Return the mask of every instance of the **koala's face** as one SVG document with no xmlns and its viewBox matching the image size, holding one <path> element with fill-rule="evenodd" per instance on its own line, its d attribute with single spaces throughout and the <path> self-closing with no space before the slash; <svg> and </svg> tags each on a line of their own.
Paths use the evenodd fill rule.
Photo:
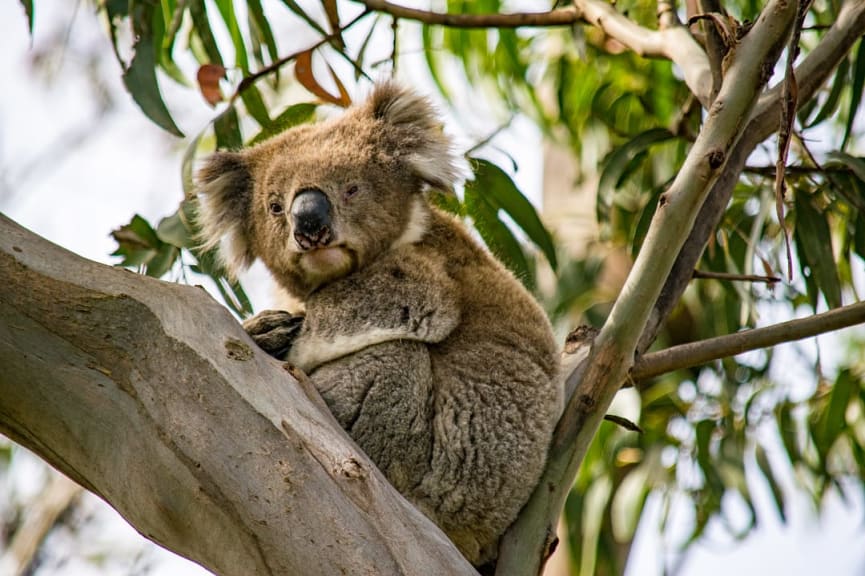
<svg viewBox="0 0 865 576">
<path fill-rule="evenodd" d="M 425 229 L 426 210 L 421 194 L 423 186 L 450 187 L 457 176 L 448 144 L 427 101 L 388 83 L 378 87 L 367 102 L 331 122 L 293 129 L 244 152 L 215 154 L 200 173 L 202 199 L 201 216 L 205 246 L 217 246 L 223 236 L 227 238 L 227 264 L 235 270 L 260 257 L 283 286 L 301 299 L 320 286 L 359 269 L 396 244 L 417 241 Z"/>
</svg>

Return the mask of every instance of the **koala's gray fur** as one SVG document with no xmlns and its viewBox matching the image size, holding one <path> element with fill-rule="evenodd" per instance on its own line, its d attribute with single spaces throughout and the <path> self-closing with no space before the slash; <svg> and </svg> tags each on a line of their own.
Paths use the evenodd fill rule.
<svg viewBox="0 0 865 576">
<path fill-rule="evenodd" d="M 394 486 L 442 528 L 471 562 L 478 566 L 496 557 L 498 539 L 526 502 L 542 471 L 551 434 L 562 407 L 558 352 L 547 317 L 521 284 L 471 237 L 459 221 L 429 205 L 424 195 L 425 188 L 450 188 L 458 176 L 450 146 L 428 101 L 390 82 L 377 86 L 369 100 L 328 122 L 291 129 L 246 151 L 213 154 L 199 174 L 203 236 L 207 246 L 221 245 L 227 265 L 236 271 L 260 257 L 282 287 L 305 304 L 305 318 L 267 311 L 244 325 L 262 346 L 307 372 L 340 423 L 385 473 Z M 307 214 L 319 214 L 324 223 L 299 232 Z M 307 211 L 304 202 L 319 202 Z"/>
</svg>

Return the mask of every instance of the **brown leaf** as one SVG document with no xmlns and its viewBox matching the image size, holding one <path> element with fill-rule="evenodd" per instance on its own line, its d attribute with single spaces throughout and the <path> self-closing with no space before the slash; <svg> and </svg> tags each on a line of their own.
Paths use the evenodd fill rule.
<svg viewBox="0 0 865 576">
<path fill-rule="evenodd" d="M 329 65 L 328 68 L 340 92 L 339 96 L 332 95 L 319 84 L 313 75 L 312 66 L 312 49 L 299 54 L 295 62 L 295 76 L 299 83 L 310 92 L 322 100 L 342 107 L 346 107 L 350 105 L 351 101 L 343 85 Z"/>
<path fill-rule="evenodd" d="M 215 107 L 215 105 L 223 100 L 223 95 L 219 83 L 221 79 L 225 77 L 226 70 L 223 66 L 216 64 L 204 64 L 199 69 L 197 73 L 197 79 L 202 95 L 211 107 Z"/>
</svg>

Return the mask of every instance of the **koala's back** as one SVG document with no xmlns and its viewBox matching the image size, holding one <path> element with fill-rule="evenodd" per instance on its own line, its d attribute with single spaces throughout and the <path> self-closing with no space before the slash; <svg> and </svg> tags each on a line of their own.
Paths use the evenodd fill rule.
<svg viewBox="0 0 865 576">
<path fill-rule="evenodd" d="M 430 228 L 421 241 L 392 250 L 360 274 L 381 275 L 381 288 L 391 290 L 401 282 L 419 283 L 435 293 L 435 286 L 446 285 L 455 297 L 459 316 L 454 328 L 443 340 L 433 343 L 399 340 L 378 344 L 322 366 L 311 375 L 337 418 L 398 489 L 438 523 L 473 563 L 478 564 L 495 557 L 497 540 L 526 502 L 542 471 L 551 434 L 561 410 L 562 399 L 558 373 L 558 353 L 546 315 L 518 281 L 471 238 L 461 224 L 431 208 Z M 313 295 L 307 302 L 307 314 L 315 316 L 319 304 L 326 309 L 330 293 L 344 295 L 343 283 L 353 282 L 351 275 Z M 433 264 L 424 274 L 399 277 L 415 258 Z"/>
</svg>

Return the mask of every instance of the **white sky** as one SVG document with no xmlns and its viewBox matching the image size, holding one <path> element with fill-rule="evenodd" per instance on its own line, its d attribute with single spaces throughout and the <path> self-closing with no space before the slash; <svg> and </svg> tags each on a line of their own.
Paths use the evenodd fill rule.
<svg viewBox="0 0 865 576">
<path fill-rule="evenodd" d="M 174 210 L 181 197 L 179 167 L 184 144 L 148 122 L 123 91 L 117 66 L 110 58 L 103 59 L 111 95 L 119 101 L 116 109 L 98 122 L 90 80 L 83 75 L 79 60 L 95 45 L 107 56 L 111 46 L 85 5 L 79 11 L 59 77 L 47 84 L 30 73 L 31 44 L 19 2 L 0 2 L 0 161 L 0 210 L 30 229 L 71 250 L 94 260 L 109 263 L 114 244 L 107 234 L 137 212 L 154 223 Z M 693 546 L 679 573 L 685 575 L 771 574 L 804 575 L 826 572 L 834 574 L 865 574 L 865 506 L 860 491 L 852 490 L 849 503 L 833 495 L 823 519 L 817 517 L 804 496 L 792 498 L 788 526 L 780 525 L 765 482 L 750 470 L 750 487 L 755 494 L 761 525 L 745 541 L 734 542 L 720 530 L 710 529 L 706 538 Z M 90 496 L 81 508 L 96 518 L 77 539 L 92 548 L 84 556 L 116 555 L 99 569 L 79 558 L 59 566 L 48 560 L 36 575 L 128 574 L 149 565 L 157 575 L 191 574 L 203 572 L 168 553 L 156 552 L 100 500 Z M 677 544 L 691 522 L 682 506 L 675 510 L 671 533 L 660 538 L 654 534 L 658 501 L 652 500 L 639 532 L 629 576 L 661 575 L 677 555 Z M 540 137 L 528 121 L 520 121 L 495 141 L 521 161 L 518 184 L 537 200 L 541 190 Z M 37 0 L 34 50 L 39 51 L 48 36 L 63 33 L 74 3 L 61 0 Z M 176 121 L 189 136 L 198 132 L 214 114 L 194 93 L 170 88 Z M 0 478 L 0 514 L 11 493 L 31 495 L 44 479 L 36 462 L 21 456 L 4 482 Z M 468 143 L 494 129 L 467 113 L 451 121 L 463 128 L 461 138 Z M 420 56 L 403 58 L 400 69 L 421 89 L 433 90 L 423 75 Z M 266 302 L 269 292 L 260 269 L 247 286 L 259 308 Z M 62 556 L 72 541 L 69 534 L 57 533 L 46 545 L 49 560 Z M 791 344 L 777 353 L 795 356 Z"/>
</svg>

